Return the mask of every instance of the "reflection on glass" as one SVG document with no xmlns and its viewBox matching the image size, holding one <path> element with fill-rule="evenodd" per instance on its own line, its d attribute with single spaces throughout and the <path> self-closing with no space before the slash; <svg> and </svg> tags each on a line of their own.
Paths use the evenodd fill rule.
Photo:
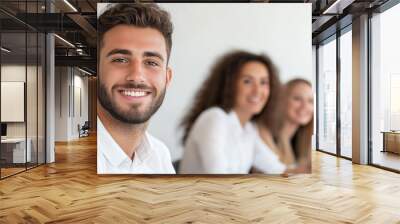
<svg viewBox="0 0 400 224">
<path fill-rule="evenodd" d="M 341 155 L 347 157 L 352 158 L 352 35 L 351 30 L 340 37 L 340 66 L 341 70 L 340 77 L 340 108 L 341 130 Z"/>
<path fill-rule="evenodd" d="M 26 33 L 1 33 L 1 44 L 4 49 L 5 46 L 8 51 L 1 50 L 1 65 L 1 121 L 5 130 L 2 136 L 1 145 L 2 177 L 8 176 L 22 171 L 26 169 L 26 162 L 31 162 L 31 150 L 30 145 L 26 140 L 26 134 L 25 105 L 26 73 Z"/>
<path fill-rule="evenodd" d="M 399 44 L 400 34 L 398 31 L 398 21 L 400 21 L 400 5 L 397 5 L 392 8 L 380 14 L 375 15 L 372 19 L 372 66 L 372 78 L 371 82 L 372 88 L 372 101 L 371 99 L 372 109 L 372 163 L 400 171 L 400 107 L 399 103 L 400 89 L 400 65 L 399 61 L 400 43 Z"/>
<path fill-rule="evenodd" d="M 335 39 L 323 45 L 318 48 L 319 52 L 319 72 L 318 70 L 319 78 L 319 87 L 318 85 L 319 100 L 318 104 L 319 108 L 319 119 L 318 123 L 319 127 L 318 143 L 319 149 L 327 152 L 336 153 L 336 41 Z"/>
</svg>

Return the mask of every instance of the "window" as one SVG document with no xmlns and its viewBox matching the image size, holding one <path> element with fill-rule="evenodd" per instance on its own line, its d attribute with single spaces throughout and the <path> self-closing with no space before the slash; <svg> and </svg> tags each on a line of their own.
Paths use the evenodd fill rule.
<svg viewBox="0 0 400 224">
<path fill-rule="evenodd" d="M 318 51 L 318 61 L 319 65 L 318 78 L 318 125 L 318 149 L 324 151 L 332 153 L 336 153 L 336 40 L 334 39 L 324 44 L 319 46 Z"/>
<path fill-rule="evenodd" d="M 352 158 L 352 38 L 351 25 L 348 32 L 346 32 L 340 36 L 340 123 L 340 154 L 345 157 Z"/>
<path fill-rule="evenodd" d="M 400 6 L 399 4 L 379 14 L 375 14 L 371 19 L 372 44 L 371 55 L 372 62 L 371 83 L 371 100 L 370 98 L 371 109 L 370 113 L 371 119 L 371 133 L 372 147 L 371 160 L 373 164 L 396 170 L 400 170 L 400 72 L 399 54 L 400 50 L 400 33 L 398 26 L 400 19 Z"/>
</svg>

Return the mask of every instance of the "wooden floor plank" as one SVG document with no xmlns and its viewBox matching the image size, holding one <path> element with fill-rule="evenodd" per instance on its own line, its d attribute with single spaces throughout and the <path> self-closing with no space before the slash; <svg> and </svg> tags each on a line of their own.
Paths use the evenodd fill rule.
<svg viewBox="0 0 400 224">
<path fill-rule="evenodd" d="M 57 143 L 56 148 L 56 163 L 42 166 L 0 181 L 0 223 L 212 223 L 400 223 L 400 175 L 373 167 L 353 164 L 349 161 L 318 152 L 313 152 L 313 173 L 309 175 L 301 175 L 289 177 L 255 175 L 251 176 L 187 176 L 183 177 L 167 176 L 97 176 L 96 171 L 96 140 L 94 136 L 67 143 Z"/>
</svg>

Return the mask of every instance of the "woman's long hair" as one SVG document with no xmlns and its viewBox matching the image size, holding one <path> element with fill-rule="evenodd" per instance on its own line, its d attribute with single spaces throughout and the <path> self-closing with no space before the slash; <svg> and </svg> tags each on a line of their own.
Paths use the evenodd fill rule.
<svg viewBox="0 0 400 224">
<path fill-rule="evenodd" d="M 296 162 L 299 162 L 299 160 L 306 160 L 309 167 L 307 168 L 311 169 L 311 156 L 312 138 L 314 121 L 314 115 L 311 120 L 305 125 L 301 125 L 295 133 L 292 139 L 291 143 Z M 294 87 L 300 84 L 305 84 L 312 88 L 312 86 L 310 82 L 306 80 L 298 78 L 299 79 L 294 79 L 290 81 L 285 84 L 282 93 L 282 106 L 283 106 L 281 110 L 287 111 L 288 100 L 292 90 L 294 89 Z M 281 112 L 280 126 L 283 127 L 284 119 L 285 121 L 287 112 Z M 278 138 L 279 140 L 279 135 Z"/>
<path fill-rule="evenodd" d="M 275 66 L 269 57 L 263 54 L 259 55 L 244 51 L 238 50 L 227 53 L 219 58 L 212 68 L 208 77 L 203 83 L 195 96 L 194 102 L 184 117 L 180 125 L 184 130 L 182 142 L 184 144 L 195 121 L 202 112 L 212 107 L 219 107 L 228 113 L 234 106 L 236 95 L 236 88 L 240 71 L 245 64 L 249 62 L 259 62 L 265 65 L 269 74 L 269 79 L 270 93 L 268 101 L 260 114 L 270 110 L 274 107 L 275 98 L 279 96 L 280 83 Z M 256 119 L 258 115 L 256 115 L 251 119 Z"/>
</svg>

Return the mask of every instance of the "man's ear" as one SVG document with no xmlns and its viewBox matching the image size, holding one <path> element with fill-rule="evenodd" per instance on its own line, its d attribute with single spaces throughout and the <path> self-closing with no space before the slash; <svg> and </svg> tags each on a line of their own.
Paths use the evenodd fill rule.
<svg viewBox="0 0 400 224">
<path fill-rule="evenodd" d="M 166 86 L 168 87 L 172 79 L 173 73 L 172 69 L 169 67 L 167 67 L 166 76 Z"/>
</svg>

